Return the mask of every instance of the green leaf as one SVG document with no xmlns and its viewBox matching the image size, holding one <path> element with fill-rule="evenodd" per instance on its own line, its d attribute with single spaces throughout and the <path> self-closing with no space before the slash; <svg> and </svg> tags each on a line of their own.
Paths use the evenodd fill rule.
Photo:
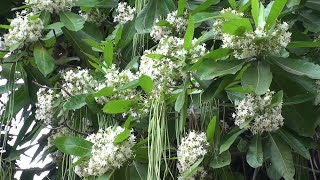
<svg viewBox="0 0 320 180">
<path fill-rule="evenodd" d="M 113 8 L 117 6 L 118 2 L 117 0 L 77 0 L 76 2 L 76 6 L 87 7 L 106 8 Z"/>
<path fill-rule="evenodd" d="M 114 93 L 114 88 L 112 87 L 106 87 L 102 89 L 93 94 L 94 97 L 109 96 L 113 95 Z"/>
<path fill-rule="evenodd" d="M 273 57 L 270 59 L 276 64 L 286 71 L 293 74 L 300 76 L 306 76 L 313 79 L 320 79 L 320 66 L 316 64 L 309 62 L 305 60 L 291 59 L 287 58 Z"/>
<path fill-rule="evenodd" d="M 251 8 L 251 13 L 253 17 L 256 27 L 260 26 L 258 25 L 259 19 L 259 0 L 251 0 L 251 6 L 252 10 Z"/>
<path fill-rule="evenodd" d="M 200 165 L 204 158 L 203 157 L 199 159 L 187 170 L 181 175 L 182 179 L 188 179 L 188 178 L 193 176 L 193 175 L 196 171 L 197 170 L 199 165 Z"/>
<path fill-rule="evenodd" d="M 111 114 L 116 114 L 125 112 L 129 111 L 133 104 L 133 102 L 129 100 L 112 100 L 114 101 L 109 101 L 103 108 L 103 112 Z"/>
<path fill-rule="evenodd" d="M 214 50 L 209 53 L 203 57 L 205 58 L 203 59 L 217 60 L 221 59 L 230 55 L 233 51 L 230 49 L 223 48 L 219 48 L 219 49 Z"/>
<path fill-rule="evenodd" d="M 315 99 L 315 95 L 311 93 L 306 93 L 302 94 L 296 95 L 295 96 L 288 98 L 284 100 L 283 105 L 284 106 L 299 104 L 304 103 L 309 101 L 313 101 Z"/>
<path fill-rule="evenodd" d="M 99 45 L 101 44 L 96 41 L 91 39 L 83 39 L 81 40 L 87 43 L 87 44 L 100 51 L 101 52 L 103 52 L 103 48 Z"/>
<path fill-rule="evenodd" d="M 272 97 L 271 105 L 274 106 L 278 105 L 279 104 L 283 101 L 283 91 L 282 90 L 278 92 Z"/>
<path fill-rule="evenodd" d="M 9 25 L 6 25 L 0 24 L 0 28 L 7 29 L 12 29 L 13 27 Z"/>
<path fill-rule="evenodd" d="M 201 4 L 194 10 L 193 10 L 191 14 L 193 15 L 199 12 L 206 10 L 213 4 L 218 2 L 218 0 L 207 0 Z"/>
<path fill-rule="evenodd" d="M 161 0 L 163 1 L 155 0 L 149 0 L 147 4 L 144 7 L 139 13 L 137 16 L 135 23 L 135 28 L 137 32 L 142 34 L 150 32 L 152 27 L 154 24 L 155 20 L 161 16 L 161 17 L 165 17 L 168 13 L 174 10 L 175 10 L 175 4 L 171 1 L 173 0 Z"/>
<path fill-rule="evenodd" d="M 76 32 L 75 31 L 71 31 L 65 28 L 62 28 L 63 33 L 68 41 L 74 48 L 74 49 L 78 56 L 84 59 L 88 59 L 88 56 L 85 54 L 89 54 L 93 56 L 98 57 L 98 52 L 96 52 L 92 50 L 92 46 L 88 44 L 83 42 L 83 39 L 90 39 L 94 41 L 99 42 L 101 39 L 102 38 L 96 35 L 91 31 L 93 31 L 92 27 L 86 25 L 83 29 Z"/>
<path fill-rule="evenodd" d="M 115 90 L 117 91 L 124 90 L 134 88 L 138 86 L 139 86 L 139 80 L 137 79 L 138 80 L 134 80 L 128 83 L 127 83 L 120 87 Z"/>
<path fill-rule="evenodd" d="M 271 161 L 272 164 L 271 165 L 286 179 L 294 179 L 295 171 L 295 169 L 292 156 L 290 147 L 287 145 L 286 145 L 284 141 L 278 137 L 279 136 L 269 134 L 269 139 L 271 143 L 270 149 Z"/>
<path fill-rule="evenodd" d="M 243 74 L 242 78 L 241 79 L 241 83 L 244 88 L 252 87 L 254 91 L 257 95 L 261 95 L 266 93 L 268 90 L 272 81 L 272 73 L 271 73 L 269 64 L 266 63 L 261 61 L 258 61 L 254 66 L 250 66 Z"/>
<path fill-rule="evenodd" d="M 265 8 L 263 4 L 261 2 L 260 5 L 258 20 L 258 24 L 255 26 L 262 28 L 264 28 L 265 24 Z"/>
<path fill-rule="evenodd" d="M 234 9 L 236 9 L 236 1 L 234 0 L 228 0 L 229 3 L 231 8 Z"/>
<path fill-rule="evenodd" d="M 184 48 L 185 50 L 189 50 L 192 46 L 192 42 L 194 34 L 194 20 L 192 16 L 189 16 L 188 26 L 186 32 L 184 36 Z"/>
<path fill-rule="evenodd" d="M 183 89 L 179 94 L 175 103 L 175 111 L 180 112 L 184 106 L 186 102 L 187 88 L 188 79 L 186 77 L 183 84 Z"/>
<path fill-rule="evenodd" d="M 202 12 L 198 13 L 194 15 L 193 16 L 194 22 L 195 24 L 199 23 L 212 19 L 217 18 L 219 15 L 217 13 L 205 12 Z"/>
<path fill-rule="evenodd" d="M 62 152 L 69 155 L 73 155 L 82 157 L 87 156 L 91 154 L 91 150 L 93 145 L 94 144 L 90 142 L 79 137 L 69 136 L 63 136 L 56 138 L 53 142 L 53 144 Z"/>
<path fill-rule="evenodd" d="M 43 75 L 46 76 L 53 71 L 55 66 L 53 57 L 50 55 L 44 47 L 43 48 L 39 42 L 35 47 L 34 49 L 34 53 L 35 63 L 36 63 L 38 68 Z"/>
<path fill-rule="evenodd" d="M 262 166 L 263 160 L 263 152 L 261 140 L 261 136 L 260 135 L 256 135 L 249 145 L 249 149 L 246 156 L 246 159 L 248 163 L 252 168 L 256 168 Z"/>
<path fill-rule="evenodd" d="M 200 79 L 203 80 L 209 80 L 217 77 L 222 76 L 229 74 L 234 74 L 239 71 L 242 67 L 244 65 L 245 61 L 234 60 L 222 61 L 223 60 L 215 62 L 216 61 L 206 61 L 202 63 L 199 67 L 197 71 L 197 74 L 200 75 Z"/>
<path fill-rule="evenodd" d="M 81 16 L 76 14 L 69 11 L 63 11 L 59 13 L 60 20 L 64 25 L 66 28 L 72 31 L 76 31 L 80 30 L 84 27 L 85 19 Z"/>
<path fill-rule="evenodd" d="M 130 134 L 130 130 L 128 129 L 124 129 L 124 131 L 117 135 L 114 140 L 114 143 L 117 144 L 122 142 L 128 138 L 129 138 Z"/>
<path fill-rule="evenodd" d="M 112 66 L 113 56 L 113 43 L 109 41 L 108 41 L 104 43 L 105 46 L 103 54 L 104 55 L 104 59 L 107 65 L 110 67 Z"/>
<path fill-rule="evenodd" d="M 108 171 L 104 174 L 95 179 L 96 180 L 111 180 L 112 177 L 115 171 L 116 170 L 110 170 Z"/>
<path fill-rule="evenodd" d="M 178 11 L 177 15 L 179 16 L 183 15 L 185 6 L 186 6 L 186 0 L 179 0 L 178 5 Z"/>
<path fill-rule="evenodd" d="M 207 136 L 207 140 L 211 145 L 214 139 L 214 137 L 216 125 L 217 121 L 216 123 L 216 116 L 214 116 L 210 121 L 207 127 L 207 131 L 206 132 Z"/>
<path fill-rule="evenodd" d="M 245 33 L 246 32 L 252 32 L 252 27 L 250 22 L 249 19 L 245 18 L 239 18 L 237 19 L 232 19 L 225 22 L 223 24 L 221 28 L 222 32 L 233 35 L 241 35 Z"/>
<path fill-rule="evenodd" d="M 270 30 L 274 25 L 275 24 L 278 17 L 281 13 L 287 2 L 287 0 L 275 0 L 272 6 L 271 10 L 269 14 L 266 22 L 267 26 L 267 30 Z"/>
<path fill-rule="evenodd" d="M 141 75 L 141 77 L 139 79 L 139 84 L 144 91 L 148 93 L 151 93 L 154 87 L 154 85 L 153 81 L 149 76 L 145 75 Z"/>
<path fill-rule="evenodd" d="M 234 127 L 231 131 L 231 132 L 226 135 L 221 142 L 220 148 L 219 152 L 220 154 L 228 150 L 230 147 L 234 142 L 239 135 L 247 129 L 239 129 L 238 127 Z"/>
<path fill-rule="evenodd" d="M 300 4 L 301 0 L 288 0 L 287 7 L 290 8 L 294 6 L 296 6 Z"/>
<path fill-rule="evenodd" d="M 320 41 L 294 41 L 290 42 L 287 46 L 289 48 L 309 48 L 320 47 Z"/>
<path fill-rule="evenodd" d="M 279 134 L 283 140 L 287 142 L 287 144 L 299 154 L 309 160 L 311 157 L 309 152 L 303 144 L 296 138 L 293 135 L 286 131 L 282 129 L 279 129 L 277 132 L 277 134 Z"/>
<path fill-rule="evenodd" d="M 209 166 L 213 168 L 214 169 L 216 169 L 224 167 L 230 165 L 231 161 L 231 155 L 229 151 L 226 151 L 222 153 L 216 156 L 215 155 L 213 159 L 210 163 Z"/>
<path fill-rule="evenodd" d="M 86 105 L 86 101 L 85 101 L 87 96 L 89 95 L 85 94 L 79 94 L 81 95 L 77 95 L 73 96 L 64 103 L 63 107 L 68 110 L 74 110 L 79 109 L 84 106 Z"/>
</svg>

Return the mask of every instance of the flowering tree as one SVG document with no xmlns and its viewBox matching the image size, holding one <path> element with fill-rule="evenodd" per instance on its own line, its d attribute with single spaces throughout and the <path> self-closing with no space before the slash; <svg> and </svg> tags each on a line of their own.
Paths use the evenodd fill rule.
<svg viewBox="0 0 320 180">
<path fill-rule="evenodd" d="M 22 171 L 22 179 L 33 179 L 34 175 L 46 171 L 50 171 L 45 179 L 151 179 L 288 179 L 317 179 L 319 161 L 317 152 L 319 116 L 320 91 L 319 40 L 320 24 L 319 20 L 320 2 L 313 0 L 220 0 L 132 0 L 128 1 L 104 0 L 26 0 L 21 4 L 5 0 L 0 10 L 3 36 L 1 43 L 1 79 L 7 83 L 0 87 L 1 96 L 9 97 L 1 101 L 1 138 L 2 146 L 0 179 L 13 179 L 15 172 Z M 43 168 L 21 169 L 16 162 L 22 154 L 32 146 L 22 147 L 36 139 L 38 147 L 32 158 L 42 160 L 50 156 L 53 161 Z M 17 135 L 13 134 L 14 121 L 20 118 L 22 126 Z M 49 133 L 38 135 L 42 129 L 49 129 Z"/>
</svg>

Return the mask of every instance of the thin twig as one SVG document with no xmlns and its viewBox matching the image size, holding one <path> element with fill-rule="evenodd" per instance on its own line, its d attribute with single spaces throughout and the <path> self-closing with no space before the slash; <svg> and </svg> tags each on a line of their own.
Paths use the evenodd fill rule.
<svg viewBox="0 0 320 180">
<path fill-rule="evenodd" d="M 72 94 L 68 92 L 68 91 L 63 88 L 57 88 L 49 87 L 45 85 L 42 85 L 37 82 L 33 80 L 32 82 L 36 85 L 43 88 L 51 89 L 62 90 L 68 95 L 71 97 L 72 97 Z"/>
</svg>

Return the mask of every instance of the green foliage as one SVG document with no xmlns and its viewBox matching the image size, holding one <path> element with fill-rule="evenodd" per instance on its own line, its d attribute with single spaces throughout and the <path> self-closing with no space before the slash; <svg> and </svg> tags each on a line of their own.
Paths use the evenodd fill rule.
<svg viewBox="0 0 320 180">
<path fill-rule="evenodd" d="M 1 135 L 2 149 L 0 179 L 12 179 L 13 173 L 22 171 L 21 178 L 31 179 L 45 171 L 50 171 L 46 178 L 74 180 L 83 178 L 73 170 L 91 160 L 96 154 L 96 148 L 105 148 L 108 153 L 117 151 L 100 144 L 85 140 L 86 136 L 107 128 L 114 130 L 119 126 L 125 129 L 112 137 L 102 137 L 123 152 L 132 150 L 132 155 L 116 168 L 109 169 L 104 172 L 86 177 L 91 180 L 106 179 L 136 180 L 159 179 L 265 179 L 314 179 L 313 172 L 317 172 L 319 161 L 316 154 L 319 142 L 320 66 L 319 56 L 320 4 L 317 0 L 230 0 L 226 1 L 210 0 L 149 0 L 145 1 L 89 0 L 77 0 L 73 7 L 56 10 L 41 8 L 35 12 L 37 4 L 22 4 L 16 1 L 4 0 L 0 8 L 0 33 L 4 34 L 0 49 L 1 78 L 0 93 L 2 97 L 0 103 Z M 189 153 L 183 152 L 183 146 L 199 144 L 185 142 L 189 134 L 205 133 L 203 151 L 186 148 Z M 20 168 L 21 160 L 27 155 L 34 161 L 52 157 L 52 162 L 43 168 Z M 29 33 L 11 20 L 24 9 L 34 14 L 27 17 L 24 24 L 31 29 Z M 122 149 L 121 146 L 132 140 L 132 134 L 136 138 L 132 149 Z M 131 15 L 125 7 L 122 13 L 120 2 L 135 8 Z M 268 126 L 273 119 L 283 120 L 278 127 Z M 42 20 L 43 27 L 32 28 L 32 23 Z M 121 24 L 114 21 L 116 16 L 129 20 Z M 254 126 L 263 126 L 263 132 L 253 132 Z M 42 31 L 39 35 L 31 36 L 38 28 Z M 111 154 L 116 159 L 121 159 L 121 154 Z M 17 123 L 19 133 L 12 132 Z M 262 103 L 252 105 L 259 97 Z M 237 48 L 228 45 L 238 43 Z M 186 162 L 180 161 L 184 154 Z M 22 12 L 19 22 L 25 17 Z M 29 151 L 37 146 L 30 156 Z M 43 134 L 44 129 L 50 131 Z M 75 155 L 79 159 L 74 162 Z M 199 153 L 204 155 L 193 156 Z"/>
<path fill-rule="evenodd" d="M 80 157 L 89 156 L 91 153 L 92 143 L 83 139 L 79 137 L 67 136 L 61 136 L 63 137 L 59 137 L 54 140 L 53 143 L 58 149 L 64 153 L 71 155 L 80 156 Z"/>
</svg>

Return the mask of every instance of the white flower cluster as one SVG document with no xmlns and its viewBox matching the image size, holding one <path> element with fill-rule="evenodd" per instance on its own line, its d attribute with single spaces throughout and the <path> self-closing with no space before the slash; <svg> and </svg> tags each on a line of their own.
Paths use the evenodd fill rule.
<svg viewBox="0 0 320 180">
<path fill-rule="evenodd" d="M 135 12 L 136 10 L 133 6 L 133 8 L 128 5 L 127 6 L 127 2 L 120 2 L 118 5 L 117 9 L 116 10 L 117 15 L 114 18 L 114 22 L 117 22 L 121 24 L 124 24 L 129 21 L 132 21 L 134 18 Z"/>
<path fill-rule="evenodd" d="M 155 24 L 154 24 L 150 33 L 150 35 L 154 40 L 158 41 L 163 38 L 167 37 L 174 34 L 172 33 L 175 33 L 179 36 L 183 35 L 187 27 L 188 21 L 188 13 L 186 12 L 181 16 L 180 17 L 177 15 L 178 11 L 174 11 L 170 13 L 169 13 L 166 18 L 165 21 L 166 21 L 170 24 L 166 26 L 160 26 L 156 24 L 161 20 L 157 19 L 156 18 Z"/>
<path fill-rule="evenodd" d="M 278 23 L 273 30 L 274 31 L 269 32 L 265 31 L 262 27 L 257 28 L 254 32 L 249 32 L 244 34 L 244 36 L 238 36 L 227 34 L 223 34 L 223 40 L 222 38 L 223 43 L 222 48 L 229 48 L 234 50 L 233 56 L 238 59 L 244 59 L 253 57 L 261 55 L 279 55 L 283 52 L 290 41 L 291 37 L 291 33 L 287 31 L 289 27 L 286 22 L 281 23 L 283 24 Z"/>
<path fill-rule="evenodd" d="M 89 74 L 89 70 L 87 69 L 70 69 L 70 70 L 63 72 L 62 73 L 63 83 L 62 88 L 62 92 L 61 90 L 63 97 L 67 98 L 71 96 L 70 95 L 74 96 L 75 95 L 84 94 L 88 93 L 93 92 L 93 90 L 97 85 L 97 81 Z"/>
<path fill-rule="evenodd" d="M 221 18 L 216 19 L 214 23 L 212 28 L 214 36 L 215 36 L 215 39 L 220 39 L 218 40 L 222 39 L 222 34 L 223 34 L 221 29 L 223 24 L 224 21 L 225 23 L 225 19 L 223 17 L 224 14 L 233 14 L 240 17 L 243 17 L 244 14 L 241 12 L 239 12 L 230 8 L 226 8 L 228 9 L 222 9 L 220 12 Z"/>
<path fill-rule="evenodd" d="M 109 170 L 116 169 L 120 168 L 128 159 L 132 157 L 132 147 L 134 146 L 136 137 L 135 137 L 132 132 L 129 138 L 120 143 L 116 144 L 115 145 L 114 141 L 117 135 L 124 131 L 124 128 L 119 126 L 117 127 L 109 127 L 104 130 L 101 129 L 95 134 L 90 135 L 85 139 L 93 143 L 91 153 L 92 155 L 90 159 L 80 164 L 75 167 L 75 173 L 81 177 L 96 176 L 100 176 Z M 74 157 L 73 162 L 79 161 L 79 157 Z"/>
<path fill-rule="evenodd" d="M 50 89 L 48 90 L 44 88 L 40 88 L 37 93 L 37 98 L 38 102 L 36 104 L 36 108 L 35 117 L 37 120 L 41 120 L 44 121 L 45 124 L 50 124 L 52 123 L 53 113 L 53 101 L 55 97 L 54 98 L 53 91 Z"/>
<path fill-rule="evenodd" d="M 129 70 L 120 70 L 114 65 L 112 65 L 110 69 L 108 69 L 105 75 L 105 79 L 104 82 L 100 82 L 96 88 L 95 87 L 96 92 L 106 87 L 113 87 L 116 92 L 112 95 L 108 97 L 105 96 L 95 97 L 96 100 L 99 104 L 104 105 L 109 101 L 112 100 L 116 100 L 121 99 L 126 100 L 130 100 L 138 102 L 143 100 L 144 99 L 142 96 L 141 92 L 139 91 L 135 88 L 132 88 L 117 90 L 126 84 L 135 80 L 139 79 L 138 75 L 137 75 L 133 73 Z M 130 109 L 130 113 L 134 118 L 141 117 L 141 113 L 143 113 L 138 110 L 140 109 L 136 107 Z M 127 117 L 127 113 L 123 113 L 124 118 L 126 115 Z M 146 109 L 144 110 L 148 112 Z"/>
<path fill-rule="evenodd" d="M 36 17 L 34 13 L 23 10 L 24 11 L 16 13 L 16 18 L 13 19 L 10 23 L 11 28 L 8 33 L 4 35 L 4 45 L 8 47 L 10 47 L 14 45 L 22 45 L 22 43 L 27 42 L 32 42 L 37 41 L 40 36 L 41 36 L 41 32 L 44 27 L 42 21 L 37 17 Z"/>
<path fill-rule="evenodd" d="M 282 107 L 282 103 L 274 105 L 271 104 L 274 91 L 268 91 L 265 95 L 261 96 L 257 96 L 255 95 L 249 94 L 242 100 L 235 100 L 235 107 L 236 111 L 232 115 L 235 120 L 236 125 L 240 126 L 248 124 L 250 131 L 254 134 L 261 134 L 264 132 L 271 132 L 276 130 L 280 128 L 284 123 L 283 121 L 284 119 L 281 114 Z"/>
<path fill-rule="evenodd" d="M 184 73 L 180 72 L 184 64 L 185 66 L 185 59 L 189 58 L 191 62 L 196 62 L 199 58 L 203 56 L 207 53 L 206 49 L 205 44 L 201 44 L 197 45 L 197 39 L 192 40 L 193 47 L 188 51 L 183 48 L 184 40 L 180 38 L 169 36 L 170 37 L 160 39 L 160 42 L 155 50 L 146 50 L 141 58 L 139 70 L 139 74 L 144 74 L 150 76 L 154 80 L 157 87 L 157 91 L 165 90 L 167 82 L 171 86 L 177 85 L 177 80 L 179 80 L 183 77 Z M 161 55 L 164 57 L 158 58 L 151 58 L 152 54 Z"/>
<path fill-rule="evenodd" d="M 182 174 L 188 170 L 194 163 L 205 155 L 206 155 L 207 151 L 208 143 L 206 139 L 206 135 L 204 132 L 198 133 L 200 132 L 190 131 L 187 137 L 182 138 L 181 143 L 178 149 L 177 154 L 178 162 L 177 166 L 180 174 Z"/>
<path fill-rule="evenodd" d="M 83 17 L 85 20 L 85 21 L 98 25 L 96 26 L 100 26 L 106 19 L 107 15 L 99 11 L 99 9 L 94 9 L 88 12 L 79 11 L 79 15 Z"/>
<path fill-rule="evenodd" d="M 43 11 L 47 11 L 51 13 L 56 12 L 54 13 L 58 13 L 61 11 L 67 10 L 72 8 L 77 0 L 25 0 L 25 4 L 27 5 L 31 5 L 33 11 L 36 13 Z"/>
</svg>

